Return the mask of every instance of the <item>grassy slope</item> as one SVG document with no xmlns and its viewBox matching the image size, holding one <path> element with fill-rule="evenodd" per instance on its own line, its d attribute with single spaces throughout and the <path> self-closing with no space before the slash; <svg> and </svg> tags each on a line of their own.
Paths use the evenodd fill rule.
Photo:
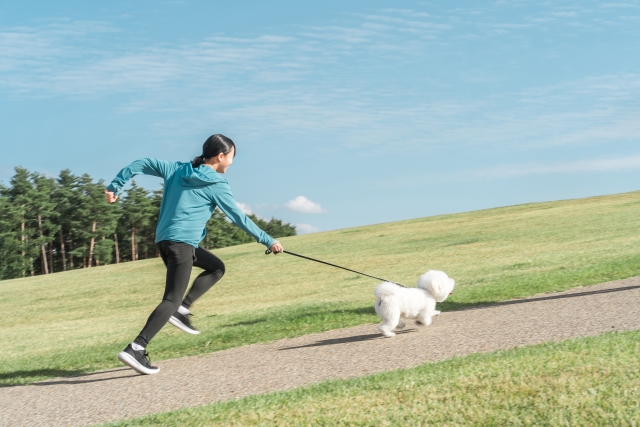
<svg viewBox="0 0 640 427">
<path fill-rule="evenodd" d="M 640 357 L 640 330 L 626 333 L 609 333 L 600 336 L 451 359 L 446 361 L 344 381 L 330 381 L 291 391 L 266 394 L 195 408 L 183 409 L 112 424 L 111 427 L 158 426 L 396 426 L 403 425 L 492 426 L 638 426 L 640 422 Z"/>
<path fill-rule="evenodd" d="M 412 285 L 421 273 L 431 268 L 445 270 L 459 282 L 455 294 L 443 305 L 444 309 L 553 291 L 610 280 L 640 275 L 640 233 L 640 192 L 576 200 L 525 205 L 376 225 L 281 239 L 287 249 Z M 0 384 L 11 384 L 117 366 L 114 354 L 136 335 L 163 292 L 164 268 L 158 259 L 0 282 L 0 308 L 5 316 L 0 331 Z M 223 348 L 376 321 L 372 308 L 375 281 L 291 256 L 266 257 L 261 246 L 250 244 L 215 251 L 227 264 L 227 276 L 195 305 L 196 323 L 204 332 L 195 338 L 168 327 L 162 331 L 148 348 L 154 359 L 204 353 Z"/>
</svg>

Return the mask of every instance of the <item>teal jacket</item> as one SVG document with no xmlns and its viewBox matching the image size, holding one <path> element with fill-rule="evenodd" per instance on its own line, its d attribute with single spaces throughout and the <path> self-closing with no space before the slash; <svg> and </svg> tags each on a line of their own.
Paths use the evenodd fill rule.
<svg viewBox="0 0 640 427">
<path fill-rule="evenodd" d="M 156 176 L 164 178 L 164 190 L 156 232 L 156 242 L 166 240 L 186 243 L 196 247 L 206 234 L 206 224 L 217 206 L 224 214 L 242 229 L 254 237 L 258 242 L 270 248 L 275 240 L 259 228 L 238 207 L 231 192 L 228 182 L 212 168 L 204 165 L 193 168 L 191 162 L 172 162 L 149 158 L 143 158 L 122 169 L 106 189 L 117 195 L 126 182 L 134 176 L 141 174 Z"/>
</svg>

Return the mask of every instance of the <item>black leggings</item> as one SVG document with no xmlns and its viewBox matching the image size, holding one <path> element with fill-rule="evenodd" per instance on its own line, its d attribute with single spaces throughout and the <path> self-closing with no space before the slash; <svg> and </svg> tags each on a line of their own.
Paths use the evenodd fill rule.
<svg viewBox="0 0 640 427">
<path fill-rule="evenodd" d="M 224 263 L 209 251 L 201 247 L 195 248 L 187 243 L 168 241 L 162 241 L 157 243 L 162 258 L 167 268 L 165 293 L 161 302 L 150 315 L 145 326 L 135 340 L 136 343 L 145 347 L 162 328 L 177 310 L 181 304 L 187 308 L 221 279 L 225 271 Z M 183 296 L 187 288 L 193 266 L 205 269 L 195 280 L 184 301 Z"/>
</svg>

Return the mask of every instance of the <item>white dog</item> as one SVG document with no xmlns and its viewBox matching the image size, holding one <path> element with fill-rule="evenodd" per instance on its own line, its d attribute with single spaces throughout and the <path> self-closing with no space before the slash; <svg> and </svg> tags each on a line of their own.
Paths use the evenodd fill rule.
<svg viewBox="0 0 640 427">
<path fill-rule="evenodd" d="M 377 287 L 374 292 L 377 299 L 375 305 L 375 311 L 383 321 L 377 328 L 385 337 L 392 337 L 396 335 L 393 331 L 396 327 L 401 329 L 405 326 L 404 322 L 400 321 L 401 317 L 416 319 L 417 323 L 429 326 L 432 322 L 432 317 L 441 313 L 435 309 L 437 302 L 442 302 L 451 294 L 455 284 L 455 280 L 451 279 L 442 271 L 431 270 L 419 277 L 417 288 L 405 288 L 389 282 L 384 282 Z"/>
</svg>

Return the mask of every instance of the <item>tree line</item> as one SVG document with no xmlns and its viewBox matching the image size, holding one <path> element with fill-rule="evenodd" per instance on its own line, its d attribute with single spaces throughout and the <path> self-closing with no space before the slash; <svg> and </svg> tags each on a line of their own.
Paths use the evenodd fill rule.
<svg viewBox="0 0 640 427">
<path fill-rule="evenodd" d="M 105 184 L 103 180 L 94 181 L 88 174 L 78 176 L 64 169 L 56 179 L 17 166 L 8 186 L 0 184 L 0 280 L 29 276 L 150 258 L 159 256 L 155 243 L 155 228 L 158 220 L 163 190 L 148 191 L 132 182 L 130 187 L 113 205 L 107 202 L 104 194 Z M 230 222 L 220 210 L 216 209 L 206 226 L 207 234 L 201 245 L 210 250 L 254 241 L 252 237 Z M 295 227 L 278 219 L 263 220 L 252 214 L 250 218 L 262 229 L 274 238 L 296 235 Z"/>
</svg>

